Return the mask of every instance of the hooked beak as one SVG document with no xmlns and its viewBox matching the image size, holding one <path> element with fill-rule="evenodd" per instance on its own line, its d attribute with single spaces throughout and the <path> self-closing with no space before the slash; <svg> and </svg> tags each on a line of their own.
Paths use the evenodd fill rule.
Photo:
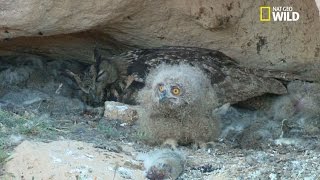
<svg viewBox="0 0 320 180">
<path fill-rule="evenodd" d="M 164 91 L 160 94 L 159 98 L 159 102 L 162 102 L 166 100 L 167 99 L 167 95 L 166 91 Z"/>
</svg>

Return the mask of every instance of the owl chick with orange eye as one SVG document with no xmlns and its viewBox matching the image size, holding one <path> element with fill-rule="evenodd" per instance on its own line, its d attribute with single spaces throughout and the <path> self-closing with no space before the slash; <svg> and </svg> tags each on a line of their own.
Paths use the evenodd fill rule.
<svg viewBox="0 0 320 180">
<path fill-rule="evenodd" d="M 212 113 L 214 108 L 216 107 L 217 100 L 216 95 L 209 80 L 205 74 L 200 68 L 185 64 L 173 65 L 161 64 L 150 72 L 146 79 L 146 85 L 139 93 L 139 101 L 146 111 L 145 117 L 140 118 L 140 124 L 141 130 L 146 136 L 147 142 L 151 144 L 161 144 L 170 139 L 175 141 L 179 144 L 184 145 L 196 143 L 202 143 L 212 141 L 218 137 L 220 130 L 219 119 Z"/>
</svg>

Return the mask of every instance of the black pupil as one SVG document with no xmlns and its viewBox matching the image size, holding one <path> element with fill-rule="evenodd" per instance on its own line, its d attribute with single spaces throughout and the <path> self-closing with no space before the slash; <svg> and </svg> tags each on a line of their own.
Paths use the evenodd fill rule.
<svg viewBox="0 0 320 180">
<path fill-rule="evenodd" d="M 179 92 L 179 89 L 175 87 L 173 89 L 173 93 L 176 94 L 180 93 Z"/>
</svg>

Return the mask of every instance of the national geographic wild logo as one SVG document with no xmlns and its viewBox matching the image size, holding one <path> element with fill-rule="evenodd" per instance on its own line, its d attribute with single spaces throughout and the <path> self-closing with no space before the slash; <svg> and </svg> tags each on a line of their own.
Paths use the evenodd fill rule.
<svg viewBox="0 0 320 180">
<path fill-rule="evenodd" d="M 294 11 L 293 7 L 277 6 L 278 7 L 264 6 L 260 6 L 260 21 L 263 22 L 275 21 L 284 22 L 282 21 L 289 22 L 294 22 L 299 20 L 300 16 L 300 14 L 299 13 Z"/>
</svg>

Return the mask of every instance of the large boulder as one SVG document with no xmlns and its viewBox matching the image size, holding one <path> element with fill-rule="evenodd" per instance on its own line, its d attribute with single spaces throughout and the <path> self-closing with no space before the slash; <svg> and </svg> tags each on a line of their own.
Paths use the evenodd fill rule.
<svg viewBox="0 0 320 180">
<path fill-rule="evenodd" d="M 98 26 L 115 23 L 123 21 L 123 18 L 137 12 L 142 8 L 144 0 L 106 0 L 88 1 L 66 0 L 31 0 L 27 1 L 21 0 L 14 0 L 10 1 L 4 0 L 0 0 L 0 26 L 2 31 L 0 37 L 4 37 L 8 38 L 22 36 L 49 35 L 63 34 L 82 31 Z"/>
<path fill-rule="evenodd" d="M 205 0 L 184 0 L 180 1 L 170 0 L 165 1 L 127 0 L 116 1 L 112 0 L 100 0 L 93 2 L 86 2 L 59 0 L 32 0 L 28 1 L 16 0 L 10 1 L 0 0 L 0 39 L 4 39 L 0 43 L 0 55 L 6 55 L 12 52 L 38 54 L 63 59 L 74 59 L 84 61 L 90 61 L 91 51 L 97 44 L 103 47 L 109 44 L 111 37 L 125 44 L 141 47 L 153 47 L 165 45 L 174 45 L 193 46 L 218 49 L 247 66 L 257 66 L 267 68 L 287 70 L 297 70 L 301 71 L 307 68 L 314 67 L 314 63 L 320 59 L 320 29 L 319 12 L 315 0 L 297 1 L 286 0 L 282 1 L 271 0 L 266 3 L 262 1 L 220 0 L 215 1 Z M 300 19 L 296 22 L 259 22 L 259 9 L 260 5 L 277 6 L 292 6 L 294 11 L 300 12 Z M 319 6 L 319 0 L 316 0 Z"/>
</svg>

